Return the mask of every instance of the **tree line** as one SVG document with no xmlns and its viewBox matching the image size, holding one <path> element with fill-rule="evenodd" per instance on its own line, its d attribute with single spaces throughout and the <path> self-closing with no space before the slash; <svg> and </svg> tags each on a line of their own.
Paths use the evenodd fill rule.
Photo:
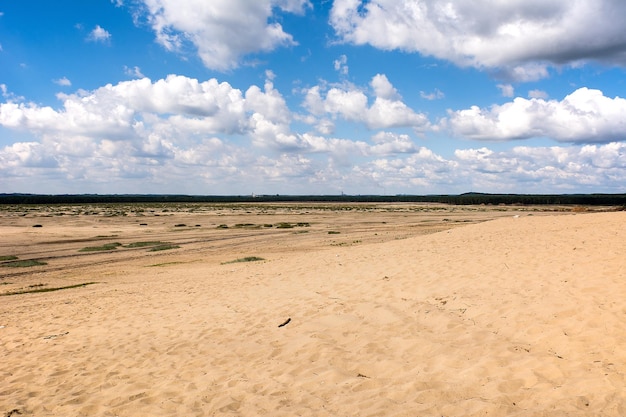
<svg viewBox="0 0 626 417">
<path fill-rule="evenodd" d="M 316 202 L 371 203 L 400 202 L 423 203 L 438 203 L 458 205 L 558 205 L 611 206 L 617 206 L 626 207 L 626 194 L 505 194 L 467 193 L 455 195 L 396 195 L 392 196 L 370 195 L 268 195 L 229 196 L 126 194 L 56 194 L 52 195 L 38 194 L 15 194 L 0 194 L 0 204 L 48 204 L 145 203 L 237 203 L 282 202 Z"/>
</svg>

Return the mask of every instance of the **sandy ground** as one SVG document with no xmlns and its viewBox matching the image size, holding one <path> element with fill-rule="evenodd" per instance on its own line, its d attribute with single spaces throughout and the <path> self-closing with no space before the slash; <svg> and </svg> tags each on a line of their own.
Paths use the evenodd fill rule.
<svg viewBox="0 0 626 417">
<path fill-rule="evenodd" d="M 0 416 L 479 416 L 626 416 L 626 212 L 574 212 L 563 208 L 521 207 L 454 207 L 435 205 L 228 205 L 0 207 L 0 256 L 45 262 L 40 266 L 8 267 L 9 259 L 0 262 Z M 152 252 L 136 242 L 170 243 L 178 248 Z M 108 251 L 80 251 L 109 243 L 121 244 Z M 229 263 L 252 255 L 264 260 Z M 31 291 L 79 286 L 47 292 Z"/>
</svg>

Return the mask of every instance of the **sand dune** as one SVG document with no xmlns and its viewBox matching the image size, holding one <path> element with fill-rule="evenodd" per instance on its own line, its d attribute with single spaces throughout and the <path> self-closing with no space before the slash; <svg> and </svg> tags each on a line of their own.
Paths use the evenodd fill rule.
<svg viewBox="0 0 626 417">
<path fill-rule="evenodd" d="M 202 257 L 203 252 L 167 254 L 158 259 L 142 257 L 112 264 L 106 263 L 27 277 L 32 280 L 48 278 L 56 282 L 94 281 L 99 283 L 71 290 L 0 297 L 0 415 L 67 416 L 296 416 L 626 416 L 626 212 L 550 216 L 508 215 L 495 220 L 408 238 L 361 244 L 320 247 L 304 251 L 264 253 L 262 242 L 256 251 L 265 261 L 223 264 L 239 255 L 238 250 Z"/>
</svg>

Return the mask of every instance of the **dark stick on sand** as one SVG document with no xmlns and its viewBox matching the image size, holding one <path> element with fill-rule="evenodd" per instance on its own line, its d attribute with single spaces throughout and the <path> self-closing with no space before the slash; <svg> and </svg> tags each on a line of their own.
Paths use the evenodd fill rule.
<svg viewBox="0 0 626 417">
<path fill-rule="evenodd" d="M 288 318 L 286 321 L 279 325 L 278 326 L 278 327 L 282 327 L 288 324 L 291 320 L 291 318 Z"/>
</svg>

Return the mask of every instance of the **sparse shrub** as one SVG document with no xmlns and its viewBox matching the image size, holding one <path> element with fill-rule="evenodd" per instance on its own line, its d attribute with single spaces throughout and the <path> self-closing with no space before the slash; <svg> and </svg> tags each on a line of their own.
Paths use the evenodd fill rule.
<svg viewBox="0 0 626 417">
<path fill-rule="evenodd" d="M 123 246 L 126 248 L 133 248 L 146 247 L 167 244 L 166 242 L 156 241 L 144 241 L 142 242 L 136 242 Z"/>
<path fill-rule="evenodd" d="M 78 284 L 61 287 L 47 288 L 38 288 L 26 290 L 22 290 L 0 294 L 0 296 L 7 296 L 25 294 L 32 293 L 36 293 L 49 292 L 61 290 L 82 287 L 89 285 L 95 284 L 98 282 L 88 282 L 86 283 Z M 38 284 L 33 287 L 37 287 L 41 285 L 46 285 L 44 284 Z"/>
<path fill-rule="evenodd" d="M 228 264 L 246 262 L 248 262 L 261 261 L 266 259 L 260 257 L 254 256 L 250 256 L 248 257 L 241 258 L 231 261 L 221 263 L 224 264 Z"/>
<path fill-rule="evenodd" d="M 5 262 L 7 263 L 0 264 L 0 266 L 5 267 L 27 267 L 38 266 L 47 265 L 47 263 L 41 261 L 35 260 L 16 260 L 18 261 Z"/>
<path fill-rule="evenodd" d="M 86 252 L 103 251 L 107 251 L 117 249 L 117 247 L 122 246 L 122 244 L 117 242 L 113 242 L 115 243 L 111 243 L 105 244 L 101 246 L 85 247 L 79 250 L 79 252 Z"/>
<path fill-rule="evenodd" d="M 167 250 L 179 248 L 181 246 L 170 244 L 162 244 L 164 245 L 159 245 L 149 249 L 150 252 Z"/>
</svg>

